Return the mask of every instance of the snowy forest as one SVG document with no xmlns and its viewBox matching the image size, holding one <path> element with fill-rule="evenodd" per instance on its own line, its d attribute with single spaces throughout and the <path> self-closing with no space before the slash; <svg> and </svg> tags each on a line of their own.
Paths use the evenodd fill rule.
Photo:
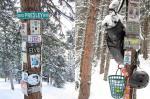
<svg viewBox="0 0 150 99">
<path fill-rule="evenodd" d="M 127 24 L 128 14 L 128 6 L 129 1 L 135 1 L 133 0 L 36 0 L 0 0 L 0 59 L 0 93 L 1 91 L 0 99 L 68 99 L 99 99 L 103 98 L 108 99 L 114 99 L 113 95 L 110 88 L 108 76 L 114 74 L 119 67 L 119 65 L 116 60 L 112 54 L 108 45 L 108 41 L 106 40 L 107 34 L 106 23 L 103 27 L 103 21 L 109 14 L 114 12 L 123 17 L 122 24 Z M 29 84 L 29 80 L 25 80 L 23 78 L 25 75 L 26 69 L 23 62 L 24 58 L 23 50 L 24 44 L 24 38 L 22 35 L 22 30 L 21 24 L 26 21 L 28 26 L 30 24 L 28 19 L 19 19 L 17 14 L 24 10 L 26 11 L 25 7 L 23 7 L 25 2 L 31 2 L 31 5 L 38 5 L 38 2 L 40 2 L 40 12 L 48 12 L 48 19 L 41 19 L 40 34 L 42 39 L 41 42 L 41 51 L 40 55 L 41 60 L 40 65 L 40 71 L 36 71 L 36 68 L 30 71 L 31 68 L 27 67 L 27 74 L 30 75 L 34 74 L 38 74 L 40 78 L 39 83 L 35 84 Z M 140 3 L 139 10 L 140 12 L 138 25 L 139 27 L 139 36 L 140 40 L 137 53 L 139 55 L 131 58 L 137 58 L 137 60 L 131 60 L 131 65 L 135 64 L 139 66 L 150 75 L 150 55 L 150 0 L 134 0 Z M 150 85 L 145 85 L 146 88 L 140 89 L 131 87 L 128 91 L 129 86 L 125 86 L 124 91 L 125 96 L 117 99 L 148 99 L 149 94 L 148 93 L 150 89 Z M 120 9 L 117 12 L 112 8 L 110 12 L 111 2 L 113 7 L 113 1 L 115 2 L 119 2 Z M 25 89 L 23 89 L 22 80 L 26 82 Z M 33 87 L 36 89 L 31 90 L 31 94 L 29 90 Z M 27 9 L 27 10 L 32 11 L 32 7 Z M 123 27 L 127 28 L 130 26 L 126 25 Z M 41 86 L 39 90 L 36 86 Z M 28 52 L 26 57 L 30 56 Z M 29 32 L 30 29 L 27 29 L 27 32 Z M 27 63 L 30 60 L 27 58 Z M 130 73 L 127 68 L 127 70 L 130 76 Z M 31 35 L 30 33 L 27 33 L 27 35 Z M 143 94 L 146 97 L 142 97 Z M 126 96 L 128 93 L 129 97 Z M 117 3 L 114 4 L 116 6 Z M 122 69 L 126 70 L 125 68 Z"/>
<path fill-rule="evenodd" d="M 52 78 L 49 83 L 56 87 L 63 87 L 63 84 L 67 81 L 73 82 L 75 73 L 73 72 L 74 68 L 74 55 L 73 57 L 74 49 L 74 24 L 73 26 L 75 12 L 73 7 L 71 6 L 74 6 L 74 1 L 72 0 L 63 1 L 59 0 L 55 2 L 53 1 L 43 0 L 42 3 L 42 10 L 46 9 L 48 11 L 50 15 L 49 19 L 43 21 L 43 35 L 42 33 L 43 42 L 42 55 L 43 77 L 48 77 Z M 1 21 L 0 26 L 1 35 L 0 44 L 1 47 L 0 52 L 0 77 L 5 78 L 5 82 L 8 79 L 16 79 L 19 83 L 21 79 L 21 71 L 22 67 L 21 58 L 22 41 L 20 30 L 20 20 L 16 17 L 16 13 L 20 11 L 21 7 L 20 6 L 20 1 L 18 0 L 1 0 L 0 3 L 0 7 L 1 11 L 0 18 Z M 64 23 L 64 21 L 70 23 L 71 26 L 65 26 L 68 25 Z M 65 10 L 61 11 L 63 10 L 61 9 L 67 9 Z M 46 80 L 49 81 L 49 79 Z"/>
</svg>

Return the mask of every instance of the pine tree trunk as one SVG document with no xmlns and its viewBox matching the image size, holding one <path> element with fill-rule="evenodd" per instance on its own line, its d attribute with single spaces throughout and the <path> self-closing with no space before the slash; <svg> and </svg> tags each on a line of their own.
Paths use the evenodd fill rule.
<svg viewBox="0 0 150 99">
<path fill-rule="evenodd" d="M 91 65 L 92 59 L 91 60 L 93 53 L 93 46 L 94 46 L 93 44 L 95 35 L 95 31 L 96 17 L 97 5 L 99 4 L 99 0 L 92 0 L 90 1 L 90 5 L 89 9 L 87 22 L 85 34 L 84 44 L 82 56 L 81 62 L 81 66 L 80 71 L 81 81 L 79 95 L 78 99 L 88 99 L 90 95 L 90 91 L 91 75 L 91 67 L 92 69 Z"/>
<path fill-rule="evenodd" d="M 20 0 L 21 4 L 21 10 L 27 12 L 33 12 L 37 11 L 40 12 L 41 10 L 41 0 Z M 27 65 L 23 65 L 23 69 L 24 71 L 28 71 L 28 75 L 33 74 L 40 74 L 41 72 L 41 63 L 40 65 L 37 69 L 31 68 L 30 58 L 30 54 L 28 52 L 27 55 Z M 27 83 L 27 86 L 28 96 L 26 95 L 24 95 L 24 99 L 42 99 L 41 91 L 39 91 L 39 88 L 37 92 L 32 92 L 32 90 L 29 94 L 29 88 L 33 88 L 34 86 L 30 85 Z M 30 24 L 30 19 L 26 19 L 28 20 L 22 20 L 22 22 L 26 22 L 28 26 L 27 27 L 27 35 L 31 35 L 30 27 L 29 24 L 30 26 L 29 22 Z M 37 85 L 36 85 L 38 88 L 39 86 L 41 90 L 41 82 Z M 29 46 L 29 43 L 27 43 L 27 50 Z M 41 48 L 41 43 L 40 46 Z M 41 59 L 40 60 L 41 62 Z"/>
<path fill-rule="evenodd" d="M 106 52 L 106 46 L 105 33 L 103 33 L 102 36 L 102 46 L 101 53 L 101 57 L 100 70 L 100 74 L 104 73 L 105 62 L 106 58 L 105 60 L 106 56 L 105 58 Z"/>
<path fill-rule="evenodd" d="M 107 53 L 106 58 L 106 63 L 104 71 L 104 80 L 107 81 L 108 74 L 109 70 L 110 60 L 110 55 L 108 49 L 108 47 L 106 53 Z"/>
<path fill-rule="evenodd" d="M 148 58 L 148 54 L 147 47 L 148 43 L 147 45 L 147 41 L 148 27 L 148 18 L 149 17 L 145 16 L 144 23 L 144 38 L 145 36 L 143 43 L 143 58 L 146 59 Z"/>
<path fill-rule="evenodd" d="M 75 38 L 76 36 L 75 40 L 76 38 L 75 43 L 75 57 L 76 55 L 75 60 L 76 64 L 75 73 L 75 80 L 78 81 L 80 80 L 79 74 L 80 70 L 81 59 L 81 55 L 83 50 L 84 40 L 85 32 L 86 24 L 88 13 L 87 14 L 88 10 L 87 12 L 88 8 L 88 1 L 86 0 L 76 0 L 76 22 L 75 26 L 76 24 L 75 33 Z"/>
<path fill-rule="evenodd" d="M 12 71 L 10 69 L 9 74 L 11 86 L 11 89 L 14 90 L 14 85 L 13 80 Z"/>
</svg>

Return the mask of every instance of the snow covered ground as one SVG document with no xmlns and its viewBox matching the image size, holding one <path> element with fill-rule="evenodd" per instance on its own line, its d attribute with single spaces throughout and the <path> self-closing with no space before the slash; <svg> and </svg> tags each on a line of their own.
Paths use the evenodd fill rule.
<svg viewBox="0 0 150 99">
<path fill-rule="evenodd" d="M 46 85 L 48 84 L 44 82 L 42 85 L 43 86 L 42 89 L 42 99 L 77 99 L 77 97 L 74 97 L 78 95 L 74 95 L 76 94 L 74 86 L 74 83 L 66 83 L 65 87 L 63 88 L 56 88 L 49 85 Z M 14 91 L 9 89 L 12 87 L 10 87 L 10 83 L 8 82 L 6 82 L 5 84 L 4 79 L 0 79 L 0 99 L 24 99 L 24 96 L 21 90 L 20 84 L 15 84 L 15 89 Z"/>
<path fill-rule="evenodd" d="M 114 99 L 111 97 L 108 81 L 104 81 L 103 78 L 104 75 L 99 75 L 99 66 L 98 66 L 92 69 L 92 75 L 91 94 L 89 99 Z M 42 94 L 43 98 L 41 99 L 78 99 L 78 93 L 76 90 L 75 92 L 74 83 L 66 83 L 65 87 L 61 89 L 53 87 L 49 85 L 46 84 L 48 83 L 43 83 Z M 15 84 L 15 89 L 14 91 L 10 90 L 10 86 L 9 82 L 4 83 L 4 79 L 0 79 L 0 99 L 23 99 L 23 95 L 21 91 L 20 85 L 19 84 Z M 150 89 L 150 83 L 146 88 L 140 89 L 137 90 L 137 99 L 149 99 L 150 95 L 149 93 Z M 145 60 L 142 58 L 140 58 L 141 64 L 141 68 L 150 74 L 150 58 L 146 60 Z M 112 74 L 114 74 L 117 68 L 117 66 L 116 62 L 112 59 L 110 64 L 109 75 Z"/>
<path fill-rule="evenodd" d="M 108 81 L 104 81 L 103 78 L 104 75 L 102 74 L 101 76 L 99 73 L 99 66 L 97 66 L 97 67 L 93 69 L 92 78 L 91 90 L 91 94 L 89 99 L 114 99 L 111 96 L 109 85 Z M 150 84 L 148 84 L 148 86 L 146 88 L 140 89 L 137 90 L 137 99 L 150 99 L 149 96 L 150 98 L 149 90 L 150 92 Z M 145 61 L 142 57 L 141 59 L 142 56 L 139 57 L 140 61 L 140 66 L 142 69 L 142 70 L 146 71 L 149 75 L 150 77 L 150 58 L 146 60 Z M 115 74 L 117 67 L 117 66 L 116 62 L 112 59 L 110 62 L 110 64 L 109 75 L 114 74 Z"/>
</svg>

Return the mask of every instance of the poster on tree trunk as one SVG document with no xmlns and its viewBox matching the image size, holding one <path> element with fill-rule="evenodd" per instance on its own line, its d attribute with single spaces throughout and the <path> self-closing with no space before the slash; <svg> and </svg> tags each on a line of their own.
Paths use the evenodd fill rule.
<svg viewBox="0 0 150 99">
<path fill-rule="evenodd" d="M 30 30 L 32 35 L 36 34 L 40 34 L 40 20 L 30 20 Z"/>
<path fill-rule="evenodd" d="M 140 4 L 139 0 L 130 0 L 128 6 L 128 21 L 133 22 L 139 22 L 140 18 Z"/>
<path fill-rule="evenodd" d="M 124 54 L 124 65 L 131 65 L 131 51 L 125 51 Z"/>
<path fill-rule="evenodd" d="M 21 23 L 21 27 L 20 31 L 22 36 L 27 36 L 27 23 Z"/>
<path fill-rule="evenodd" d="M 40 54 L 36 54 L 34 55 L 30 55 L 31 68 L 36 68 L 40 67 Z"/>
<path fill-rule="evenodd" d="M 135 37 L 137 36 L 138 38 L 140 35 L 140 23 L 132 22 L 127 22 L 126 25 L 126 33 L 127 35 L 131 35 Z"/>
<path fill-rule="evenodd" d="M 28 35 L 28 43 L 41 43 L 41 35 Z"/>
<path fill-rule="evenodd" d="M 31 85 L 35 85 L 39 84 L 40 80 L 40 76 L 37 74 L 32 74 L 28 76 L 28 83 Z"/>
</svg>

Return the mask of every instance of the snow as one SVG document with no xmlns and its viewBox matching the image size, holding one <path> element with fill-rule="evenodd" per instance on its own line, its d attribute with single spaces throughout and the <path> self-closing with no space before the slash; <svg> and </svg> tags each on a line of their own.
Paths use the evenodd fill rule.
<svg viewBox="0 0 150 99">
<path fill-rule="evenodd" d="M 104 75 L 102 73 L 100 76 L 99 71 L 99 62 L 97 66 L 97 67 L 92 68 L 91 88 L 91 91 L 89 99 L 114 99 L 111 96 L 109 85 L 108 81 L 104 81 L 103 78 Z M 75 83 L 69 83 L 67 82 L 64 87 L 65 88 L 56 88 L 50 85 L 49 85 L 45 82 L 43 82 L 42 85 L 42 94 L 43 98 L 41 99 L 78 99 L 78 93 L 79 89 L 77 90 L 75 90 Z M 8 82 L 5 83 L 3 78 L 2 80 L 0 77 L 0 99 L 24 99 L 23 97 L 23 93 L 21 91 L 20 84 L 15 84 L 15 90 L 10 90 L 10 83 Z M 150 88 L 150 84 L 148 84 L 148 86 L 146 88 L 140 89 L 137 90 L 137 99 L 149 99 L 148 97 L 150 96 L 149 93 Z M 143 59 L 141 55 L 140 58 L 140 68 L 145 71 L 150 75 L 150 58 L 146 60 Z M 111 59 L 110 64 L 110 68 L 108 74 L 110 75 L 115 73 L 117 68 L 117 64 L 114 59 Z"/>
<path fill-rule="evenodd" d="M 66 83 L 66 84 L 64 88 L 57 88 L 49 85 L 45 82 L 43 82 L 42 85 L 42 99 L 76 99 L 78 98 L 74 96 L 77 96 L 75 91 L 74 84 L 75 83 L 68 83 L 70 82 Z M 10 89 L 11 87 L 10 88 L 10 84 L 11 83 L 7 82 L 5 84 L 4 79 L 0 78 L 0 99 L 24 99 L 24 96 L 21 90 L 20 84 L 15 84 L 15 89 L 14 91 Z"/>
<path fill-rule="evenodd" d="M 104 20 L 102 22 L 102 26 L 106 28 L 110 28 L 115 27 L 117 23 L 119 20 L 123 23 L 123 16 L 119 14 L 115 14 L 115 12 L 111 12 L 109 15 L 105 16 Z M 106 26 L 106 24 L 107 24 L 107 25 Z"/>
<path fill-rule="evenodd" d="M 114 99 L 111 96 L 110 89 L 108 81 L 104 81 L 103 78 L 104 75 L 102 73 L 100 76 L 99 71 L 99 63 L 98 66 L 94 68 L 93 69 L 92 77 L 91 80 L 92 78 L 91 83 L 92 81 L 91 86 L 91 91 L 90 98 L 88 99 L 104 99 L 102 98 L 109 99 Z M 150 88 L 150 84 L 147 84 L 149 85 L 145 88 L 141 89 L 137 89 L 137 99 L 149 99 L 148 97 L 150 96 L 149 93 Z M 150 76 L 150 58 L 146 60 L 143 59 L 142 56 L 139 57 L 140 61 L 140 66 L 141 70 L 142 70 L 146 71 Z M 110 63 L 110 67 L 108 75 L 110 75 L 115 74 L 115 73 L 117 69 L 117 64 L 114 59 L 111 59 Z"/>
</svg>

